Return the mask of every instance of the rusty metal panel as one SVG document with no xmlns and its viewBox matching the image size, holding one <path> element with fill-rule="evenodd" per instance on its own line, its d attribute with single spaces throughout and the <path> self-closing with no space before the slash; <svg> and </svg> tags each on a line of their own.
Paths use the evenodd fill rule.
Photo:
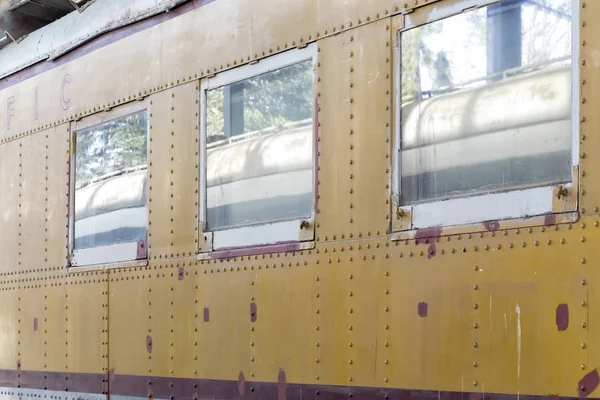
<svg viewBox="0 0 600 400">
<path fill-rule="evenodd" d="M 47 261 L 47 266 L 57 268 L 65 266 L 67 258 L 68 236 L 68 227 L 69 160 L 69 124 L 63 124 L 48 130 L 43 134 L 48 136 L 44 139 L 47 145 L 45 158 L 47 179 L 46 183 L 47 203 L 45 250 Z"/>
<path fill-rule="evenodd" d="M 19 262 L 19 269 L 27 271 L 37 269 L 46 266 L 46 237 L 47 198 L 46 163 L 45 159 L 46 151 L 46 137 L 48 132 L 43 131 L 19 140 L 20 192 L 19 210 L 20 218 L 19 222 L 21 227 L 19 251 L 21 255 Z"/>
<path fill-rule="evenodd" d="M 0 146 L 0 189 L 2 194 L 0 197 L 0 209 L 3 210 L 0 220 L 0 253 L 2 256 L 0 262 L 0 270 L 5 273 L 18 270 L 18 265 L 19 221 L 19 178 L 18 174 L 19 168 L 19 146 L 17 142 L 13 142 Z"/>
</svg>

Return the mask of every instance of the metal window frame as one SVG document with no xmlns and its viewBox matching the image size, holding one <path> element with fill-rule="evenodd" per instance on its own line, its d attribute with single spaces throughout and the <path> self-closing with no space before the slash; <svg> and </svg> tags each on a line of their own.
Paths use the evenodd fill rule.
<svg viewBox="0 0 600 400">
<path fill-rule="evenodd" d="M 148 241 L 146 236 L 144 243 L 146 250 L 146 258 L 137 258 L 138 246 L 137 241 L 80 249 L 74 249 L 75 233 L 75 205 L 76 201 L 75 194 L 76 164 L 75 160 L 76 154 L 76 143 L 74 139 L 79 131 L 94 126 L 145 110 L 149 114 L 149 103 L 146 97 L 114 108 L 110 108 L 71 122 L 69 133 L 70 148 L 69 189 L 69 246 L 68 269 L 80 270 L 87 267 L 98 268 L 107 268 L 124 266 L 139 266 L 147 264 Z M 147 149 L 149 149 L 150 140 L 149 117 L 146 125 Z M 149 151 L 147 157 L 149 158 Z"/>
<path fill-rule="evenodd" d="M 401 107 L 401 45 L 400 37 L 403 32 L 433 22 L 445 19 L 474 9 L 487 7 L 502 0 L 454 0 L 444 4 L 434 4 L 425 6 L 410 14 L 403 15 L 401 26 L 397 26 L 393 57 L 395 102 L 394 117 L 394 142 L 392 184 L 392 232 L 399 232 L 442 227 L 460 227 L 495 220 L 520 220 L 534 216 L 578 211 L 579 123 L 580 108 L 579 103 L 580 92 L 579 83 L 579 59 L 580 55 L 579 42 L 579 0 L 571 0 L 572 14 L 571 27 L 572 31 L 571 44 L 571 89 L 572 177 L 569 183 L 561 185 L 550 185 L 525 189 L 516 188 L 496 193 L 460 197 L 447 200 L 437 200 L 408 205 L 401 204 L 401 170 L 402 166 L 401 149 L 402 128 L 400 111 Z M 557 200 L 557 193 L 565 189 L 569 192 L 570 200 Z M 395 239 L 403 236 L 392 235 Z"/>
<path fill-rule="evenodd" d="M 294 243 L 300 244 L 309 241 L 314 241 L 314 225 L 316 210 L 316 162 L 315 153 L 317 137 L 317 129 L 314 123 L 316 116 L 316 104 L 313 104 L 313 161 L 312 170 L 313 200 L 311 216 L 307 218 L 266 222 L 211 231 L 207 231 L 206 219 L 207 189 L 207 154 L 206 129 L 207 104 L 206 95 L 207 91 L 221 87 L 296 64 L 305 61 L 312 60 L 313 71 L 316 71 L 317 55 L 317 47 L 315 42 L 306 46 L 291 49 L 264 59 L 256 63 L 246 65 L 220 73 L 212 77 L 202 79 L 200 87 L 200 111 L 199 190 L 200 194 L 198 219 L 199 233 L 198 259 L 204 259 L 203 253 L 207 252 L 259 248 Z M 313 94 L 315 90 L 316 73 L 313 73 Z"/>
</svg>

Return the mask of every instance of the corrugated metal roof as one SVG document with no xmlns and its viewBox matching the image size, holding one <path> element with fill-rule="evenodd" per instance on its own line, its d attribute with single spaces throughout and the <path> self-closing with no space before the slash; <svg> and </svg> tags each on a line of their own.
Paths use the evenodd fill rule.
<svg viewBox="0 0 600 400">
<path fill-rule="evenodd" d="M 0 50 L 0 79 L 5 77 L 46 59 L 54 59 L 64 54 L 90 40 L 104 33 L 166 11 L 189 0 L 129 0 L 125 1 L 105 0 L 93 0 L 84 5 L 83 1 L 88 0 L 80 0 L 77 6 L 82 5 L 87 8 L 82 12 L 72 11 L 59 19 L 48 24 L 44 21 L 39 22 L 43 26 L 33 31 L 19 41 L 13 41 L 8 38 L 3 41 L 10 43 Z M 12 6 L 13 11 L 25 7 L 24 11 L 30 13 L 30 21 L 39 21 L 42 17 L 51 18 L 50 13 L 59 13 L 65 8 L 63 3 L 70 0 L 32 0 L 28 1 L 20 1 Z M 38 8 L 42 3 L 48 8 L 47 14 Z M 2 11 L 2 7 L 4 3 L 0 3 L 0 18 Z"/>
</svg>

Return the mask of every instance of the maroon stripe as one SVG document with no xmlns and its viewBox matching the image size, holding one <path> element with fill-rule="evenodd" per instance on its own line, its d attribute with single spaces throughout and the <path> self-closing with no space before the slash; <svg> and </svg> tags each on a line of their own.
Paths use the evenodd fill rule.
<svg viewBox="0 0 600 400">
<path fill-rule="evenodd" d="M 281 381 L 273 383 L 232 380 L 206 380 L 186 378 L 153 377 L 130 375 L 112 375 L 110 385 L 110 394 L 136 397 L 189 400 L 210 399 L 232 400 L 236 399 L 253 400 L 301 400 L 312 399 L 335 400 L 377 400 L 484 400 L 483 394 L 471 392 L 460 392 L 364 387 L 292 384 Z M 6 387 L 19 387 L 26 388 L 99 394 L 105 392 L 106 379 L 104 374 L 65 373 L 32 371 L 21 371 L 20 378 L 16 370 L 0 370 L 0 385 Z M 541 396 L 509 394 L 485 393 L 485 400 L 532 400 L 545 399 L 560 400 L 556 395 Z M 562 399 L 576 399 L 570 397 Z"/>
<path fill-rule="evenodd" d="M 4 89 L 33 77 L 47 71 L 63 65 L 76 59 L 106 46 L 110 44 L 179 16 L 214 1 L 215 0 L 191 0 L 167 12 L 162 12 L 156 15 L 123 27 L 102 34 L 61 57 L 51 61 L 41 61 L 33 65 L 1 79 L 0 80 L 0 90 Z"/>
</svg>

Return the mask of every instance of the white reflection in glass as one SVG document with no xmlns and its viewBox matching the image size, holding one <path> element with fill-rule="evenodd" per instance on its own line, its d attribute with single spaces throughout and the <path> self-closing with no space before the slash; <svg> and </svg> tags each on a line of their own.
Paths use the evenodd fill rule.
<svg viewBox="0 0 600 400">
<path fill-rule="evenodd" d="M 401 33 L 401 194 L 403 204 L 530 187 L 570 181 L 572 136 L 571 111 L 571 0 L 506 0 L 500 3 L 454 16 Z"/>
<path fill-rule="evenodd" d="M 310 217 L 313 203 L 313 155 L 312 94 L 313 76 L 312 61 L 309 60 L 206 92 L 207 186 L 206 222 L 208 230 L 214 230 L 260 223 Z"/>
<path fill-rule="evenodd" d="M 129 242 L 138 242 L 146 239 L 147 223 L 147 114 L 145 110 L 96 125 L 76 132 L 75 169 L 75 208 L 74 249 L 80 249 Z"/>
</svg>

